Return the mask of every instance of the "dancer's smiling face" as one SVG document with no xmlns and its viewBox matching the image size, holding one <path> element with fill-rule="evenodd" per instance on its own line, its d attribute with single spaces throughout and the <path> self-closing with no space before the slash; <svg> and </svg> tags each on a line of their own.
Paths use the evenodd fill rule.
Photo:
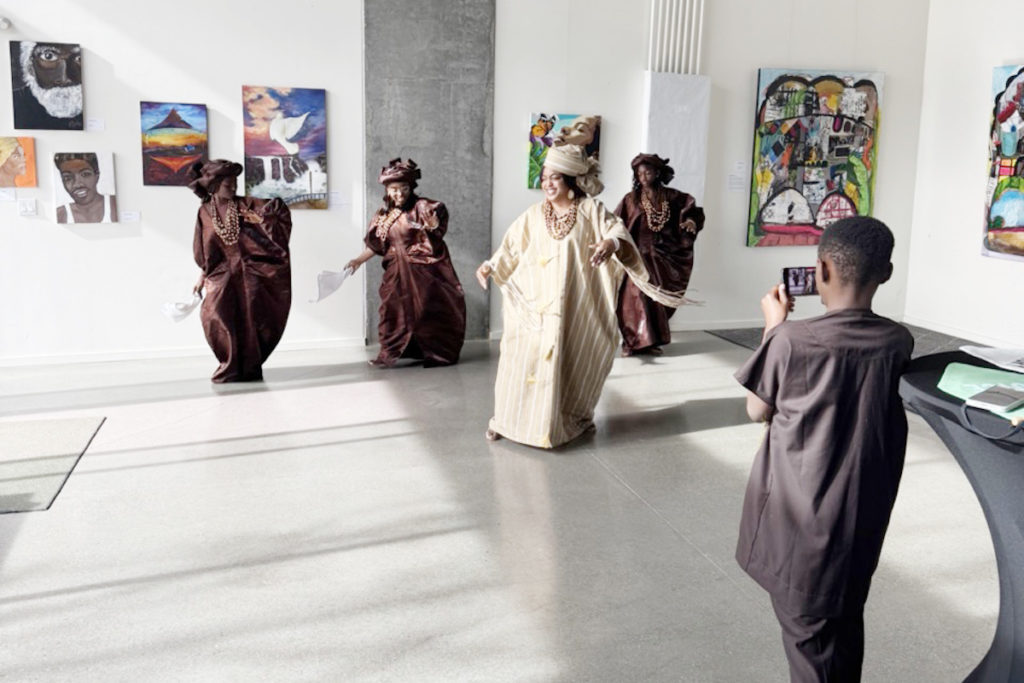
<svg viewBox="0 0 1024 683">
<path fill-rule="evenodd" d="M 562 173 L 560 172 L 551 170 L 546 167 L 542 170 L 541 181 L 541 188 L 544 193 L 547 200 L 554 203 L 557 203 L 567 199 L 569 188 Z"/>
<path fill-rule="evenodd" d="M 387 196 L 395 207 L 404 208 L 411 194 L 411 188 L 409 183 L 405 182 L 391 182 L 386 185 L 386 192 Z"/>
</svg>

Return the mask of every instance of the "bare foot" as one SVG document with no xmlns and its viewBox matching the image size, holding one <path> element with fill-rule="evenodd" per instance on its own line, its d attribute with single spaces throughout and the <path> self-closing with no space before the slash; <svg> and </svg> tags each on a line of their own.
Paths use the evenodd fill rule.
<svg viewBox="0 0 1024 683">
<path fill-rule="evenodd" d="M 632 351 L 628 349 L 624 348 L 621 351 L 621 357 L 630 357 L 634 355 Z"/>
<path fill-rule="evenodd" d="M 487 429 L 485 432 L 485 436 L 486 440 L 491 441 L 498 441 L 502 436 L 495 431 L 491 429 Z"/>
</svg>

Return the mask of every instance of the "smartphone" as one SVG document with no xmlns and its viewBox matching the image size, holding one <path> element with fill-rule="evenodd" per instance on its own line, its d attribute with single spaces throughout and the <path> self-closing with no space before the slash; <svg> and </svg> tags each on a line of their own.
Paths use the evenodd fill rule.
<svg viewBox="0 0 1024 683">
<path fill-rule="evenodd" d="M 815 295 L 818 293 L 815 280 L 815 266 L 802 266 L 800 267 L 786 267 L 782 269 L 782 282 L 786 285 L 786 290 L 789 296 L 798 296 Z"/>
<path fill-rule="evenodd" d="M 1024 404 L 1024 393 L 1008 386 L 996 385 L 973 395 L 966 399 L 967 405 L 985 409 L 1006 412 L 1013 410 Z"/>
</svg>

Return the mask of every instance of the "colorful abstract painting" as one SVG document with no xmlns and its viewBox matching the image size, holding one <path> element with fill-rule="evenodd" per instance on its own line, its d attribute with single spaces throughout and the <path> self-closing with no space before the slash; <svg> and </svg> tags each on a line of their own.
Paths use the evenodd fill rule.
<svg viewBox="0 0 1024 683">
<path fill-rule="evenodd" d="M 13 100 L 14 129 L 83 130 L 83 101 L 81 47 L 77 44 L 25 41 L 10 41 Z"/>
<path fill-rule="evenodd" d="M 747 246 L 785 246 L 817 244 L 824 227 L 841 218 L 854 215 L 871 215 L 877 152 L 877 137 L 882 98 L 883 74 L 872 72 L 844 72 L 809 70 L 760 69 L 759 74 L 753 150 L 750 206 L 747 233 Z"/>
<path fill-rule="evenodd" d="M 595 115 L 531 113 L 529 136 L 528 179 L 527 188 L 539 189 L 541 172 L 548 150 L 552 145 L 565 143 L 583 145 L 589 155 L 599 158 L 601 117 Z"/>
<path fill-rule="evenodd" d="M 142 145 L 143 185 L 160 185 L 183 186 L 188 184 L 187 172 L 191 164 L 208 160 L 207 107 L 201 104 L 141 102 L 140 109 Z"/>
<path fill-rule="evenodd" d="M 36 187 L 37 183 L 34 137 L 0 137 L 0 187 L 16 187 L 21 188 Z"/>
<path fill-rule="evenodd" d="M 55 153 L 53 160 L 55 220 L 60 224 L 118 223 L 113 155 L 108 152 Z"/>
<path fill-rule="evenodd" d="M 257 86 L 243 86 L 245 166 L 245 187 L 247 196 L 266 198 L 280 197 L 292 208 L 327 209 L 326 91 L 322 89 L 280 88 Z"/>
<path fill-rule="evenodd" d="M 993 104 L 989 142 L 989 168 L 982 253 L 986 255 L 1019 259 L 1024 258 L 1024 155 L 1022 151 L 1024 135 L 1024 65 L 995 67 L 993 77 L 992 90 Z"/>
</svg>

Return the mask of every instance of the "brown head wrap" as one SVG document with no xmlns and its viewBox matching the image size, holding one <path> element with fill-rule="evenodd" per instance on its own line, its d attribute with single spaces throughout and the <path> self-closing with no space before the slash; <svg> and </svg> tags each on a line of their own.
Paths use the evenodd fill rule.
<svg viewBox="0 0 1024 683">
<path fill-rule="evenodd" d="M 417 185 L 417 181 L 421 176 L 421 172 L 416 163 L 411 159 L 404 162 L 399 158 L 394 158 L 388 162 L 386 166 L 382 168 L 378 178 L 378 182 L 386 185 L 393 182 L 404 182 L 410 184 L 410 189 L 414 189 Z"/>
<path fill-rule="evenodd" d="M 650 154 L 640 153 L 634 157 L 630 164 L 633 170 L 634 181 L 637 181 L 637 172 L 640 165 L 647 165 L 659 171 L 659 179 L 663 185 L 667 185 L 674 177 L 674 169 L 668 165 L 669 158 L 662 158 L 655 154 Z"/>
<path fill-rule="evenodd" d="M 222 159 L 218 159 L 205 162 L 195 162 L 188 171 L 189 182 L 188 186 L 201 200 L 206 201 L 213 193 L 220 182 L 225 178 L 238 176 L 244 168 L 238 163 Z"/>
<path fill-rule="evenodd" d="M 663 185 L 667 185 L 676 175 L 676 170 L 669 165 L 669 160 L 660 158 L 656 155 L 651 155 L 639 154 L 629 163 L 633 168 L 633 179 L 637 181 L 637 172 L 642 164 L 645 164 L 658 172 L 658 177 L 662 182 Z"/>
</svg>

